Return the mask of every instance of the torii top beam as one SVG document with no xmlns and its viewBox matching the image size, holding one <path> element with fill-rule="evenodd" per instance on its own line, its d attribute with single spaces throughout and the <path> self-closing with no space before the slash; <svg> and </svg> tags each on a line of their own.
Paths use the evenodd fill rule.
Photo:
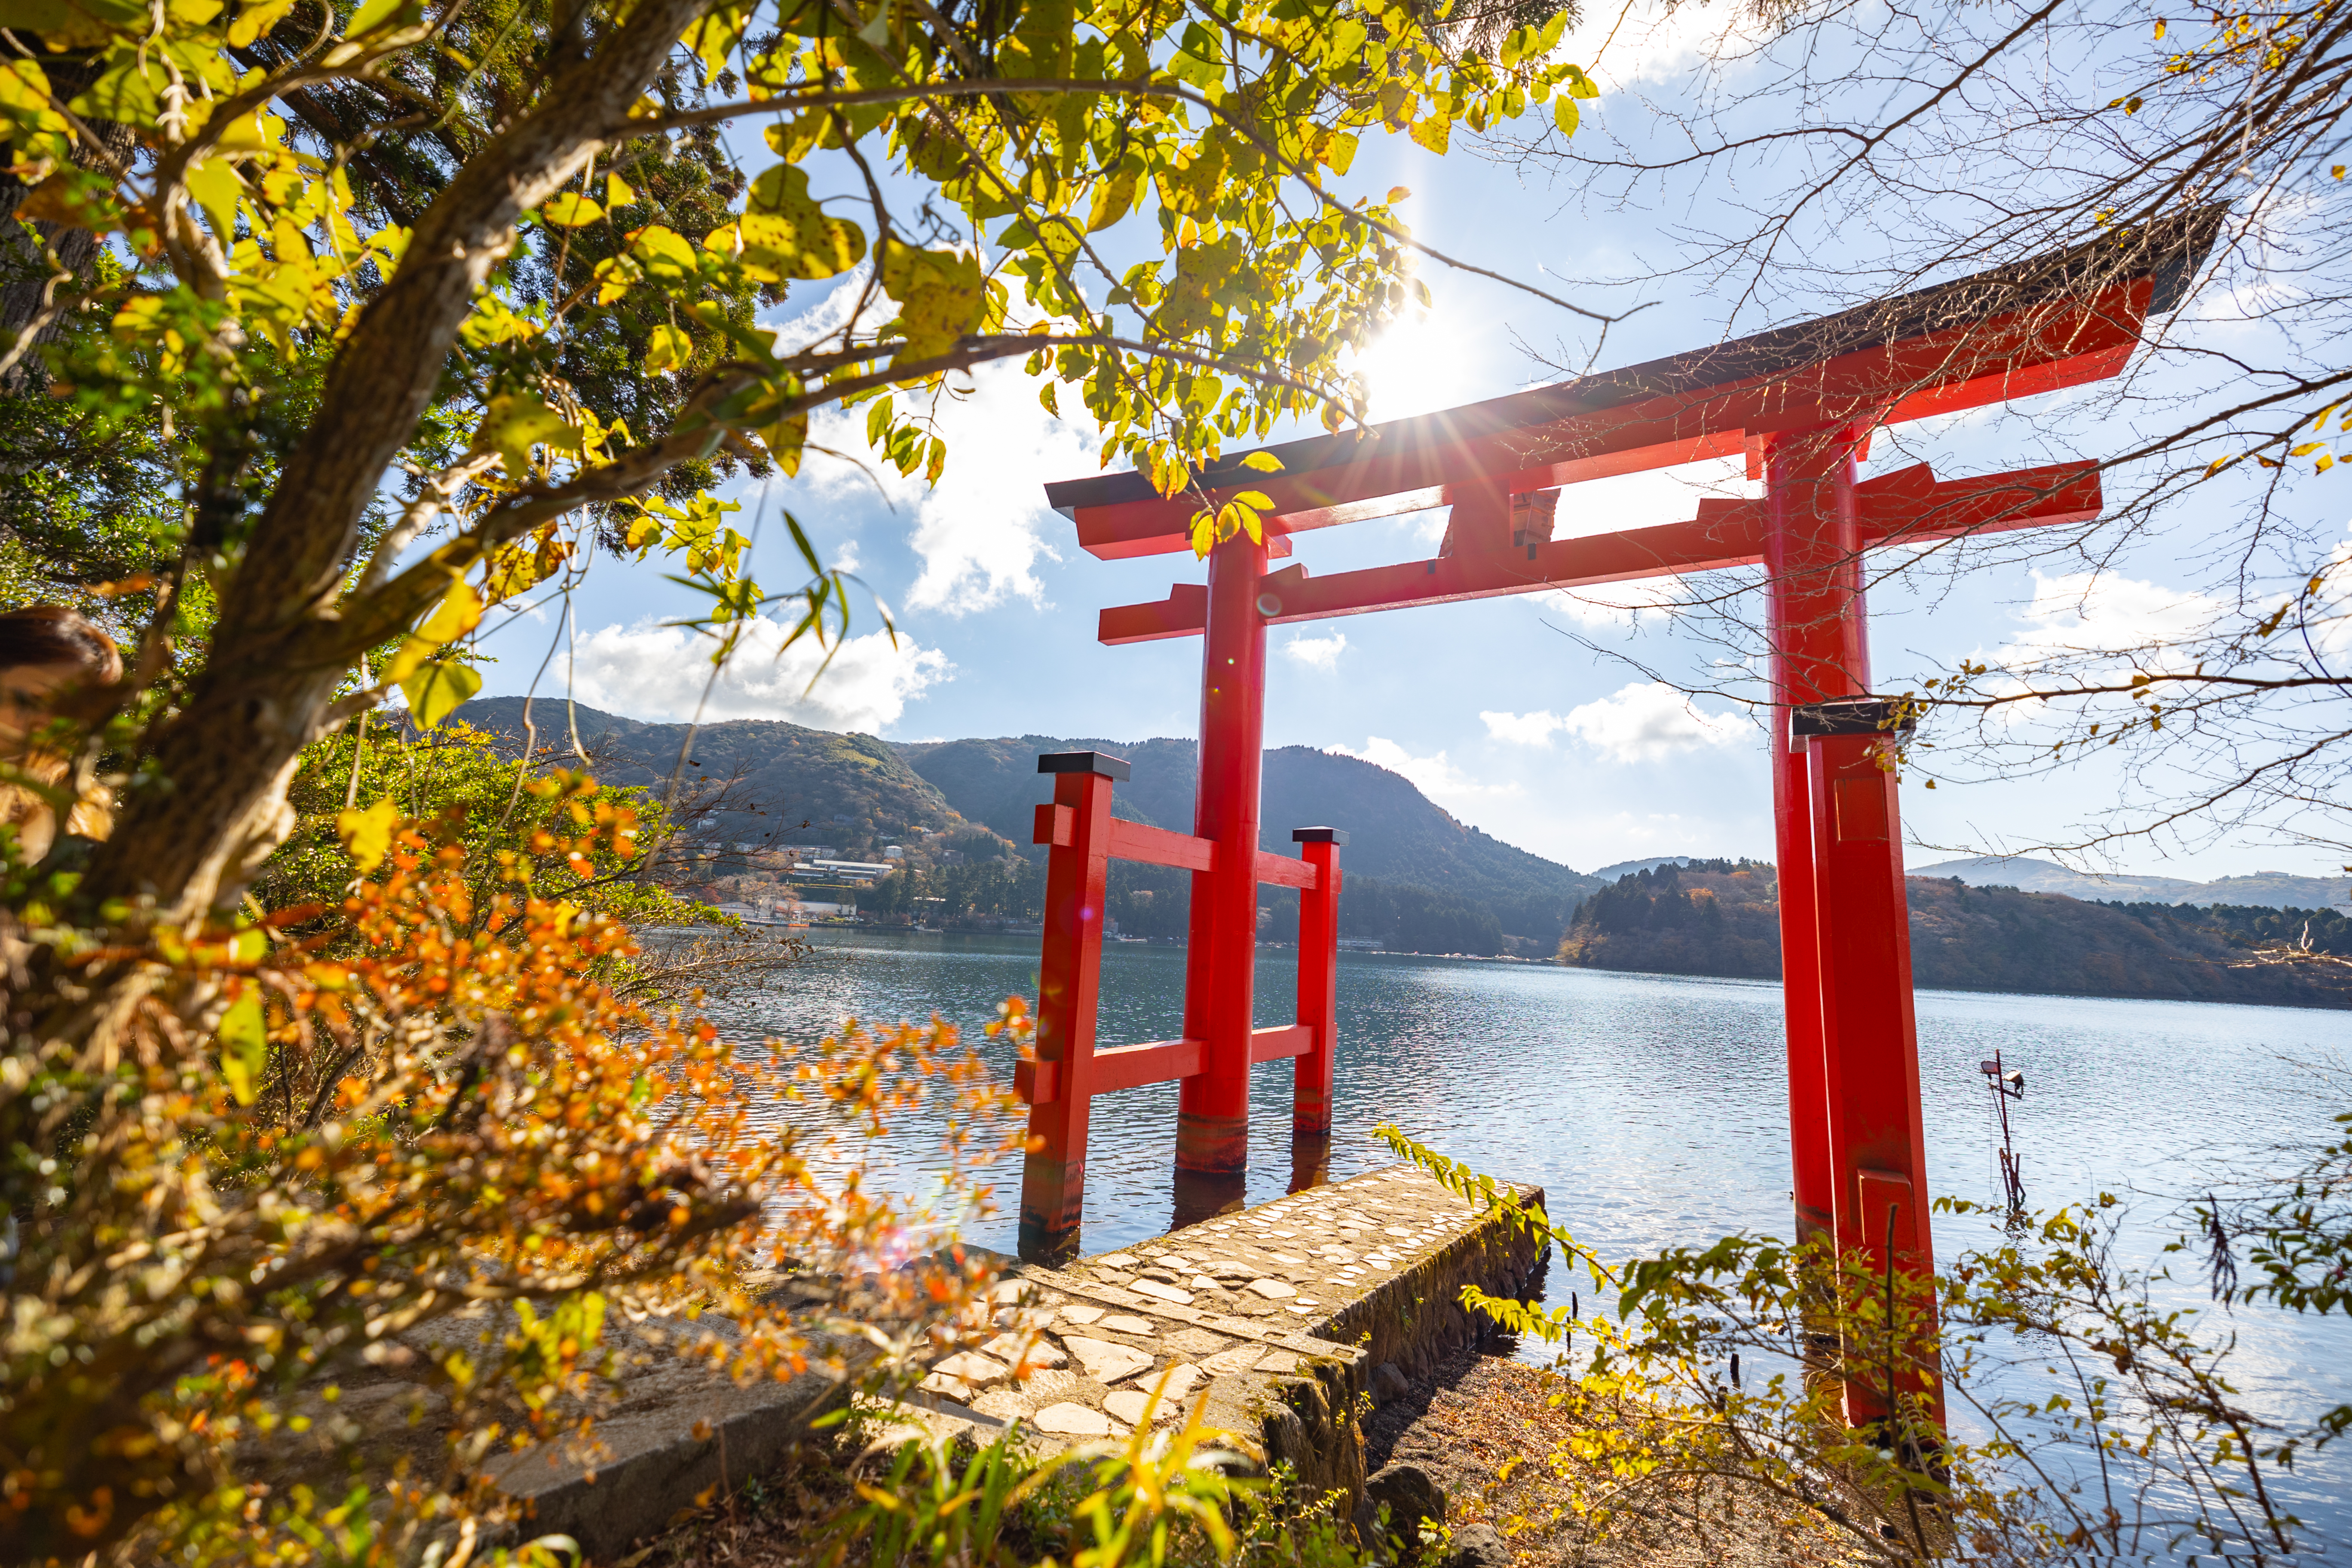
<svg viewBox="0 0 2352 1568">
<path fill-rule="evenodd" d="M 2112 237 L 1859 309 L 1648 363 L 1419 417 L 1271 447 L 1281 473 L 1244 470 L 1238 453 L 1201 477 L 1213 500 L 1252 488 L 1274 498 L 1270 526 L 1277 535 L 1450 503 L 1474 513 L 1460 549 L 1436 559 L 1307 581 L 1299 569 L 1277 574 L 1280 621 L 1738 565 L 1761 557 L 1761 518 L 1755 502 L 1703 501 L 1694 521 L 1557 542 L 1512 538 L 1508 498 L 1585 480 L 1748 452 L 1753 465 L 1775 433 L 1846 422 L 1890 425 L 2089 383 L 2120 373 L 2151 317 L 2177 306 L 2219 232 L 2221 211 L 2208 207 L 2123 237 Z M 1921 466 L 1864 487 L 1865 543 L 2085 520 L 2100 510 L 2095 466 L 2070 465 L 1940 485 Z M 1082 547 L 1105 560 L 1187 551 L 1198 495 L 1160 498 L 1140 474 L 1121 473 L 1046 485 L 1049 502 L 1075 521 Z M 1104 611 L 1101 640 L 1118 643 L 1200 632 L 1202 589 L 1180 584 L 1167 602 Z"/>
</svg>

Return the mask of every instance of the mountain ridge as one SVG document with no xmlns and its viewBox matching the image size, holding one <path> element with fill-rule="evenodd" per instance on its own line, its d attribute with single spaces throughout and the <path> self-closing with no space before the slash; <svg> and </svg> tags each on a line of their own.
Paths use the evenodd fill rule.
<svg viewBox="0 0 2352 1568">
<path fill-rule="evenodd" d="M 1132 773 L 1113 790 L 1117 816 L 1185 833 L 1192 829 L 1198 745 L 1189 739 L 1160 737 L 1133 742 L 1033 735 L 905 742 L 809 729 L 781 721 L 730 720 L 699 726 L 686 758 L 681 811 L 697 837 L 746 850 L 815 844 L 854 858 L 879 858 L 894 838 L 919 860 L 944 844 L 963 858 L 1016 853 L 1034 864 L 1042 853 L 1030 845 L 1034 806 L 1052 798 L 1053 778 L 1035 772 L 1039 752 L 1097 750 L 1128 761 Z M 1264 849 L 1294 856 L 1293 828 L 1339 826 L 1351 837 L 1341 861 L 1359 896 L 1342 907 L 1349 935 L 1421 934 L 1417 943 L 1442 942 L 1441 950 L 1551 952 L 1578 903 L 1602 881 L 1496 839 L 1433 804 L 1405 777 L 1361 759 L 1305 747 L 1278 747 L 1265 753 L 1260 840 Z M 664 788 L 679 766 L 688 726 L 638 721 L 583 706 L 571 714 L 599 776 L 617 784 Z M 1189 877 L 1126 864 L 1114 868 L 1114 900 L 1129 923 L 1154 934 L 1181 935 Z M 522 700 L 507 697 L 470 702 L 460 717 L 513 746 L 523 742 Z M 572 749 L 564 704 L 550 701 L 534 711 L 541 753 L 558 762 Z M 1123 899 L 1148 890 L 1159 900 L 1150 921 Z M 1265 904 L 1278 912 L 1291 908 L 1285 889 L 1266 889 Z"/>
<path fill-rule="evenodd" d="M 2025 892 L 2061 894 L 2087 901 L 2138 901 L 2179 905 L 2269 906 L 2276 908 L 2352 909 L 2352 877 L 2305 877 L 2285 872 L 2265 871 L 2204 881 L 2149 875 L 2083 873 L 2050 861 L 2023 857 L 1979 856 L 1906 868 L 1906 876 L 1959 880 L 1972 887 L 2011 887 Z"/>
<path fill-rule="evenodd" d="M 1913 979 L 1917 987 L 2339 1008 L 2352 1007 L 2352 974 L 2326 956 L 2352 957 L 2352 921 L 2328 912 L 2086 902 L 2066 895 L 1969 886 L 1955 879 L 1910 876 L 1906 882 Z M 1642 871 L 1626 876 L 1581 904 L 1559 951 L 1562 962 L 1580 968 L 1775 979 L 1781 970 L 1777 878 L 1769 863 L 1714 861 Z M 2309 960 L 2284 951 L 2303 943 L 2321 958 Z"/>
</svg>

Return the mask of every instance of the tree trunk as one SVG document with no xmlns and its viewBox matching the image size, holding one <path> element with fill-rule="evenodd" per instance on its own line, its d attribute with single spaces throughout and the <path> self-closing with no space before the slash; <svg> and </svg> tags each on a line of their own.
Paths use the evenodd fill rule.
<svg viewBox="0 0 2352 1568">
<path fill-rule="evenodd" d="M 342 602 L 366 510 L 427 408 L 476 290 L 513 243 L 516 220 L 567 182 L 626 124 L 629 107 L 651 87 L 677 38 L 704 10 L 704 0 L 647 0 L 586 59 L 572 59 L 546 82 L 538 109 L 503 131 L 466 164 L 415 228 L 399 271 L 361 318 L 331 366 L 316 417 L 294 450 L 225 591 L 208 658 L 185 707 L 151 737 L 145 770 L 111 837 L 94 852 L 80 888 L 88 906 L 117 899 L 152 900 L 155 917 L 177 922 L 233 903 L 292 824 L 284 794 L 301 749 L 323 729 L 338 682 L 362 651 L 343 618 L 355 607 Z"/>
</svg>

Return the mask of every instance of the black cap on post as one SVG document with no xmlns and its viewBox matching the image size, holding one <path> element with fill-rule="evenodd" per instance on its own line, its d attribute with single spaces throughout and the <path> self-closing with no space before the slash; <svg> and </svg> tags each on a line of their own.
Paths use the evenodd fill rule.
<svg viewBox="0 0 2352 1568">
<path fill-rule="evenodd" d="M 1294 843 L 1328 843 L 1339 846 L 1346 846 L 1349 840 L 1347 831 L 1328 826 L 1311 826 L 1294 829 L 1291 836 Z"/>
<path fill-rule="evenodd" d="M 1037 772 L 1042 774 L 1079 773 L 1091 773 L 1118 781 L 1129 780 L 1130 773 L 1130 764 L 1123 760 L 1095 752 L 1071 752 L 1039 754 Z"/>
<path fill-rule="evenodd" d="M 1908 734 L 1916 728 L 1917 710 L 1897 699 L 1861 695 L 1790 707 L 1791 735 L 1798 739 L 1872 734 L 1888 732 Z"/>
</svg>

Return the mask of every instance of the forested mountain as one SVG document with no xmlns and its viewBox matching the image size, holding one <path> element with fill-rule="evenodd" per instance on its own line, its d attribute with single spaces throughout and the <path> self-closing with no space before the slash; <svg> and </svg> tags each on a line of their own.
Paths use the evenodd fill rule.
<svg viewBox="0 0 2352 1568">
<path fill-rule="evenodd" d="M 782 721 L 740 720 L 701 725 L 687 759 L 688 800 L 709 804 L 701 828 L 715 838 L 773 844 L 861 845 L 922 828 L 947 832 L 958 815 L 894 748 L 874 736 L 814 730 Z M 677 764 L 688 726 L 674 723 L 649 723 L 578 705 L 569 718 L 562 700 L 540 700 L 532 711 L 539 746 L 559 763 L 569 757 L 573 721 L 598 777 L 617 784 L 666 786 Z M 475 726 L 519 743 L 524 735 L 522 699 L 493 697 L 467 703 L 459 717 Z"/>
<path fill-rule="evenodd" d="M 912 915 L 917 899 L 945 900 L 921 909 L 927 918 L 1034 918 L 1042 897 L 1041 852 L 1030 847 L 1034 806 L 1050 798 L 1052 779 L 1035 771 L 1043 752 L 1097 750 L 1128 760 L 1133 772 L 1115 791 L 1117 815 L 1182 832 L 1192 828 L 1198 749 L 1192 740 L 1107 741 L 1030 736 L 900 744 L 768 721 L 728 721 L 701 726 L 688 752 L 681 814 L 699 837 L 730 846 L 824 845 L 855 858 L 877 857 L 886 842 L 904 842 L 912 869 L 859 899 L 863 910 Z M 1262 847 L 1293 855 L 1292 827 L 1331 825 L 1349 830 L 1342 933 L 1428 952 L 1550 954 L 1579 900 L 1602 883 L 1458 823 L 1400 774 L 1353 758 L 1293 746 L 1265 753 Z M 570 753 L 572 723 L 599 775 L 617 784 L 667 785 L 688 730 L 548 700 L 533 708 L 539 748 L 556 761 Z M 1112 867 L 1108 911 L 1129 933 L 1181 938 L 1189 910 L 1190 874 L 1119 862 Z M 522 700 L 504 697 L 468 703 L 462 718 L 518 745 L 523 740 Z M 1296 896 L 1270 887 L 1261 894 L 1266 939 L 1289 941 L 1296 931 Z M 757 891 L 729 885 L 709 889 L 721 899 Z M 1012 854 L 1019 863 L 984 866 Z"/>
<path fill-rule="evenodd" d="M 2352 921 L 2340 911 L 2086 902 L 2062 895 L 1971 887 L 1957 879 L 1906 878 L 1915 984 L 1921 987 L 2352 1007 L 2352 969 L 2270 962 L 2278 945 L 2309 940 L 2311 951 L 2352 956 Z M 1559 952 L 1563 961 L 1579 966 L 1673 973 L 1772 977 L 1780 973 L 1776 872 L 1769 863 L 1715 861 L 1636 872 L 1597 893 L 1580 908 Z"/>
<path fill-rule="evenodd" d="M 1297 826 L 1333 826 L 1350 833 L 1341 861 L 1349 873 L 1481 900 L 1494 908 L 1506 931 L 1558 933 L 1579 900 L 1602 884 L 1597 879 L 1517 848 L 1451 817 L 1401 775 L 1360 759 L 1297 746 L 1268 751 L 1264 762 L 1261 846 L 1282 854 L 1296 853 L 1289 833 Z M 1155 739 L 1130 742 L 1030 736 L 905 744 L 897 748 L 955 809 L 1018 842 L 1027 841 L 1034 806 L 1052 798 L 1052 780 L 1035 772 L 1041 752 L 1097 750 L 1129 761 L 1132 777 L 1115 787 L 1114 811 L 1121 816 L 1186 833 L 1192 828 L 1198 748 L 1192 740 Z"/>
</svg>

